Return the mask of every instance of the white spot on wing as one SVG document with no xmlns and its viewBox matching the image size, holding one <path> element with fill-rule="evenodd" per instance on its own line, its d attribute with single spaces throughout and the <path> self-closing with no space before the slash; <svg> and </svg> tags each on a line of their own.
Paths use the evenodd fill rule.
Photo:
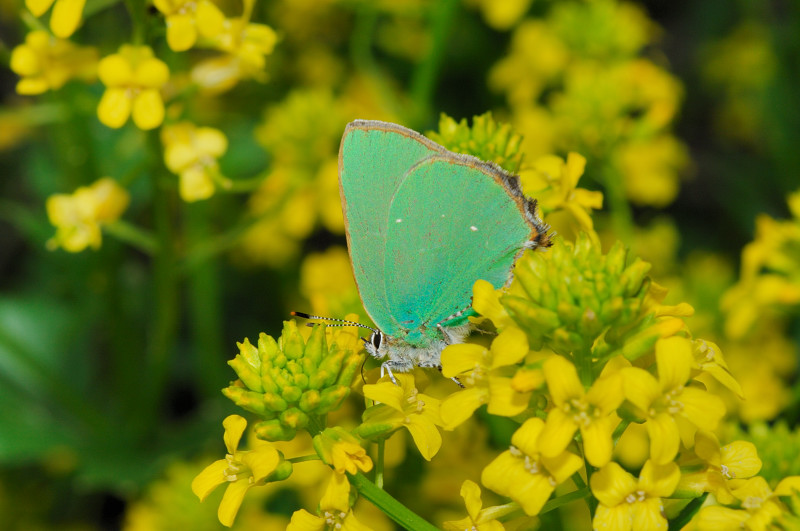
<svg viewBox="0 0 800 531">
<path fill-rule="evenodd" d="M 397 218 L 399 219 L 396 219 L 396 223 L 401 223 L 403 220 L 401 218 Z"/>
<path fill-rule="evenodd" d="M 478 231 L 478 228 L 476 226 L 472 226 L 471 225 L 470 230 L 474 232 Z"/>
</svg>

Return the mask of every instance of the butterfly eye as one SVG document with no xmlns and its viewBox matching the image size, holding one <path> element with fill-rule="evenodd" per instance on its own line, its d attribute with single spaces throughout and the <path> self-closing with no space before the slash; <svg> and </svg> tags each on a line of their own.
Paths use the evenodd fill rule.
<svg viewBox="0 0 800 531">
<path fill-rule="evenodd" d="M 376 351 L 378 351 L 382 342 L 382 334 L 379 330 L 372 333 L 371 336 L 370 340 Z"/>
</svg>

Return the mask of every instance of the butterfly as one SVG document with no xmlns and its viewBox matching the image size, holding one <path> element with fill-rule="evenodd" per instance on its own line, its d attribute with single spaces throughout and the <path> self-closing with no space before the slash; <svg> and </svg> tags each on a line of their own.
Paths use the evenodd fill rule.
<svg viewBox="0 0 800 531">
<path fill-rule="evenodd" d="M 415 366 L 440 368 L 441 351 L 448 345 L 462 342 L 469 333 L 473 283 L 482 278 L 498 289 L 510 283 L 513 266 L 524 250 L 550 246 L 549 228 L 537 214 L 536 201 L 523 195 L 518 177 L 508 173 L 495 164 L 450 151 L 418 133 L 397 124 L 357 119 L 346 126 L 339 151 L 339 185 L 349 253 L 362 304 L 377 328 L 350 322 L 345 323 L 371 329 L 371 337 L 363 339 L 367 353 L 383 361 L 381 374 L 411 371 Z M 292 312 L 300 317 L 346 322 L 339 320 Z"/>
</svg>

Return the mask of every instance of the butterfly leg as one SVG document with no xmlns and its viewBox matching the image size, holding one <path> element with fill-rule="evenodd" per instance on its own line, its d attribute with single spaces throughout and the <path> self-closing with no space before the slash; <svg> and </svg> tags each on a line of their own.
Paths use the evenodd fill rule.
<svg viewBox="0 0 800 531">
<path fill-rule="evenodd" d="M 395 385 L 399 385 L 391 369 L 390 362 L 387 361 L 381 364 L 380 372 L 380 376 L 381 380 L 387 372 L 391 380 Z"/>
</svg>

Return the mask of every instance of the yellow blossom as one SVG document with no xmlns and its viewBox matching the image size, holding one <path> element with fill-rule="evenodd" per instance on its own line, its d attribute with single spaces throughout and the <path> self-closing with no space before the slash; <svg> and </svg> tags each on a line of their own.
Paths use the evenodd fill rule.
<svg viewBox="0 0 800 531">
<path fill-rule="evenodd" d="M 164 103 L 159 91 L 169 78 L 169 71 L 166 64 L 153 56 L 152 50 L 147 46 L 139 46 L 123 45 L 118 52 L 102 59 L 98 67 L 99 78 L 107 86 L 98 107 L 98 117 L 103 124 L 113 128 L 121 128 L 131 115 L 135 124 L 141 129 L 148 130 L 160 126 L 164 118 Z"/>
<path fill-rule="evenodd" d="M 69 80 L 76 77 L 91 79 L 96 74 L 97 53 L 94 48 L 76 46 L 68 40 L 52 37 L 46 31 L 37 30 L 26 34 L 25 43 L 14 48 L 10 60 L 10 68 L 22 77 L 16 87 L 17 93 L 27 95 L 41 94 L 49 90 L 58 90 Z"/>
<path fill-rule="evenodd" d="M 680 470 L 674 462 L 660 466 L 648 460 L 642 468 L 638 480 L 613 461 L 591 476 L 590 481 L 592 492 L 599 502 L 592 524 L 594 529 L 605 529 L 617 531 L 646 531 L 666 530 L 667 522 L 663 514 L 663 505 L 661 498 L 668 497 L 673 493 L 680 478 Z"/>
<path fill-rule="evenodd" d="M 602 467 L 611 459 L 612 449 L 612 434 L 620 419 L 614 412 L 623 400 L 620 371 L 611 371 L 600 376 L 588 391 L 584 390 L 574 365 L 561 356 L 553 355 L 544 362 L 544 373 L 554 406 L 549 412 L 539 446 L 541 453 L 549 457 L 555 457 L 564 451 L 571 441 L 576 430 L 580 429 L 586 458 L 593 466 Z"/>
<path fill-rule="evenodd" d="M 583 460 L 576 455 L 565 451 L 555 456 L 547 457 L 541 453 L 542 433 L 545 424 L 541 419 L 533 417 L 525 421 L 512 437 L 510 448 L 502 453 L 483 470 L 481 482 L 488 488 L 498 493 L 509 497 L 520 505 L 527 514 L 532 516 L 538 514 L 544 504 L 558 485 L 565 481 L 583 466 Z"/>
<path fill-rule="evenodd" d="M 345 475 L 334 472 L 331 477 L 326 490 L 319 504 L 319 517 L 303 509 L 295 512 L 286 531 L 321 531 L 325 530 L 348 531 L 370 531 L 370 527 L 361 523 L 355 518 L 350 505 L 350 483 Z"/>
<path fill-rule="evenodd" d="M 691 341 L 681 337 L 669 337 L 658 341 L 655 348 L 658 380 L 650 373 L 640 368 L 632 367 L 622 369 L 624 394 L 627 400 L 636 406 L 644 417 L 651 443 L 651 460 L 656 464 L 664 464 L 673 460 L 678 451 L 682 439 L 685 447 L 692 447 L 697 428 L 714 429 L 726 410 L 720 398 L 700 388 L 688 385 L 693 358 Z"/>
<path fill-rule="evenodd" d="M 255 0 L 245 0 L 242 17 L 225 19 L 222 24 L 222 28 L 215 36 L 204 41 L 202 46 L 224 51 L 224 55 L 208 59 L 196 65 L 192 71 L 192 80 L 205 89 L 214 92 L 223 92 L 233 87 L 241 79 L 254 79 L 262 81 L 266 79 L 265 67 L 266 63 L 266 56 L 271 54 L 277 41 L 277 33 L 267 25 L 249 22 Z"/>
<path fill-rule="evenodd" d="M 37 17 L 41 16 L 55 3 L 50 19 L 50 27 L 56 37 L 66 38 L 72 35 L 80 24 L 82 15 L 86 0 L 25 0 L 26 7 Z"/>
<path fill-rule="evenodd" d="M 79 252 L 88 247 L 99 248 L 102 242 L 101 225 L 112 222 L 119 218 L 128 206 L 129 200 L 129 193 L 119 186 L 113 179 L 107 177 L 99 180 L 87 187 L 80 187 L 72 195 L 58 194 L 49 197 L 46 206 L 49 220 L 57 229 L 56 235 L 47 243 L 49 249 L 61 247 L 70 252 Z"/>
<path fill-rule="evenodd" d="M 450 395 L 441 403 L 441 413 L 445 429 L 453 429 L 470 417 L 477 408 L 484 404 L 488 404 L 488 412 L 494 415 L 513 416 L 523 412 L 527 408 L 532 392 L 517 392 L 511 385 L 513 371 L 504 370 L 520 362 L 528 352 L 528 343 L 524 332 L 515 327 L 510 327 L 503 330 L 494 340 L 489 349 L 477 344 L 460 344 L 447 346 L 441 356 L 442 374 L 447 377 L 457 377 L 467 388 Z"/>
<path fill-rule="evenodd" d="M 338 474 L 355 474 L 360 470 L 365 473 L 372 469 L 373 464 L 359 440 L 341 427 L 337 426 L 332 428 L 326 428 L 321 434 L 314 436 L 314 447 L 318 454 L 326 464 L 331 465 Z"/>
<path fill-rule="evenodd" d="M 410 374 L 396 374 L 397 385 L 388 380 L 375 384 L 364 385 L 363 392 L 366 397 L 376 402 L 364 412 L 362 422 L 355 432 L 362 437 L 384 436 L 401 427 L 408 429 L 420 453 L 426 460 L 430 460 L 441 448 L 442 439 L 437 427 L 442 425 L 440 414 L 440 400 L 418 392 L 414 384 L 414 377 Z"/>
<path fill-rule="evenodd" d="M 481 492 L 479 486 L 472 481 L 466 480 L 462 485 L 460 492 L 466 506 L 468 516 L 461 520 L 444 522 L 444 529 L 447 531 L 460 531 L 464 530 L 479 531 L 502 531 L 505 527 L 493 517 L 490 509 L 482 510 Z"/>
<path fill-rule="evenodd" d="M 161 138 L 164 145 L 164 158 L 166 166 L 173 172 L 179 175 L 180 180 L 179 187 L 181 197 L 188 202 L 206 199 L 214 194 L 215 188 L 215 182 L 225 182 L 219 172 L 217 159 L 223 155 L 227 149 L 227 139 L 221 131 L 208 127 L 198 127 L 188 121 L 164 127 L 161 133 Z"/>
<path fill-rule="evenodd" d="M 203 470 L 192 482 L 192 491 L 202 501 L 221 484 L 227 483 L 228 485 L 218 510 L 218 517 L 221 523 L 228 527 L 232 526 L 237 513 L 247 491 L 252 487 L 265 484 L 274 472 L 282 480 L 291 473 L 291 464 L 282 460 L 280 453 L 271 444 L 263 444 L 250 451 L 239 451 L 238 445 L 247 423 L 243 417 L 236 415 L 230 415 L 222 422 L 225 429 L 224 440 L 228 453 L 225 458 L 214 462 Z"/>
<path fill-rule="evenodd" d="M 520 177 L 526 193 L 536 198 L 540 207 L 547 217 L 548 223 L 552 225 L 558 234 L 574 237 L 580 230 L 594 236 L 594 228 L 591 216 L 591 211 L 602 208 L 603 196 L 601 192 L 587 190 L 576 186 L 584 171 L 586 159 L 577 153 L 569 153 L 566 161 L 553 155 L 541 157 L 534 162 L 532 167 L 521 170 Z"/>
<path fill-rule="evenodd" d="M 222 12 L 209 0 L 154 0 L 155 7 L 166 16 L 167 42 L 170 48 L 175 51 L 184 51 L 190 49 L 195 43 L 199 35 L 206 38 L 212 38 L 216 36 L 222 31 L 225 18 Z"/>
</svg>

